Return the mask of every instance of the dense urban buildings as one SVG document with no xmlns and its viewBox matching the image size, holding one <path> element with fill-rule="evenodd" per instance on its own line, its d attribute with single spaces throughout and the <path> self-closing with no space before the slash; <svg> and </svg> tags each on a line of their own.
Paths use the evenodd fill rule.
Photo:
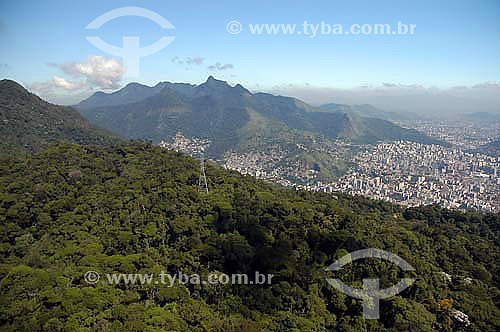
<svg viewBox="0 0 500 332">
<path fill-rule="evenodd" d="M 307 190 L 331 192 L 345 192 L 393 202 L 406 206 L 415 206 L 437 204 L 447 208 L 472 209 L 483 211 L 500 211 L 500 155 L 485 155 L 476 149 L 500 136 L 500 124 L 492 123 L 477 125 L 467 122 L 448 122 L 414 121 L 401 124 L 418 130 L 449 143 L 451 147 L 440 145 L 415 143 L 406 141 L 388 142 L 380 142 L 374 145 L 361 145 L 339 140 L 332 144 L 311 144 L 307 146 L 297 144 L 293 155 L 302 150 L 309 153 L 326 153 L 335 160 L 341 160 L 347 167 L 341 174 L 332 178 L 325 178 L 322 174 L 320 166 L 315 167 L 301 159 L 291 158 L 291 153 L 279 145 L 269 145 L 267 149 L 242 153 L 228 152 L 222 162 L 224 167 L 281 184 Z M 171 143 L 162 142 L 162 146 L 170 148 L 198 157 L 210 143 L 208 140 L 190 139 L 178 134 Z"/>
</svg>

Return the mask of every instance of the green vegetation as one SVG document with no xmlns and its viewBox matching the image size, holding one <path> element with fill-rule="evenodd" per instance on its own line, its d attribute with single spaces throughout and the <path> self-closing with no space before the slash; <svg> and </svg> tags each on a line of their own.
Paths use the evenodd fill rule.
<svg viewBox="0 0 500 332">
<path fill-rule="evenodd" d="M 291 158 L 292 160 L 295 159 L 299 161 L 304 160 L 307 164 L 309 169 L 319 172 L 319 180 L 327 181 L 331 181 L 337 177 L 343 175 L 352 164 L 349 162 L 336 158 L 332 156 L 327 153 L 321 152 L 316 151 L 308 152 L 301 151 L 295 158 Z"/>
<path fill-rule="evenodd" d="M 175 84 L 164 82 L 152 87 L 130 84 L 121 90 L 111 94 L 96 94 L 76 106 L 85 117 L 93 123 L 130 139 L 146 139 L 158 143 L 173 136 L 179 131 L 188 137 L 209 138 L 212 142 L 207 153 L 218 159 L 228 150 L 243 152 L 247 148 L 257 148 L 257 146 L 285 142 L 291 137 L 312 134 L 332 140 L 339 138 L 347 138 L 359 143 L 373 144 L 382 140 L 407 140 L 427 144 L 447 144 L 416 131 L 400 127 L 386 120 L 364 117 L 357 114 L 324 110 L 307 104 L 294 98 L 261 93 L 253 94 L 240 85 L 231 86 L 225 82 L 209 77 L 205 83 L 199 85 Z"/>
<path fill-rule="evenodd" d="M 0 80 L 0 153 L 6 153 L 36 151 L 47 145 L 48 143 L 60 140 L 80 144 L 109 144 L 119 141 L 118 137 L 105 130 L 94 127 L 75 110 L 71 108 L 50 104 L 30 93 L 17 83 L 9 80 Z"/>
<path fill-rule="evenodd" d="M 197 186 L 199 165 L 196 161 L 151 145 L 139 143 L 106 147 L 85 146 L 57 143 L 38 153 L 1 159 L 0 167 L 0 331 L 275 331 L 498 331 L 500 327 L 499 293 L 499 215 L 457 212 L 431 207 L 403 210 L 387 203 L 341 195 L 334 199 L 331 195 L 290 190 L 207 165 L 210 194 L 199 193 Z M 359 289 L 365 277 L 381 277 L 381 287 L 393 285 L 404 276 L 416 277 L 416 283 L 397 296 L 381 301 L 381 320 L 363 320 L 361 301 L 346 296 L 328 285 L 325 268 L 339 257 L 349 252 L 372 247 L 398 254 L 417 269 L 409 275 L 385 260 L 370 259 L 348 265 L 334 276 Z M 127 285 L 87 284 L 82 277 L 89 269 L 103 273 L 197 273 L 201 275 L 216 271 L 227 273 L 270 273 L 276 275 L 271 285 L 230 285 L 220 286 L 190 285 Z M 471 324 L 467 327 L 453 318 L 453 310 L 460 310 L 469 316 Z M 451 274 L 451 281 L 446 281 L 441 272 Z"/>
</svg>

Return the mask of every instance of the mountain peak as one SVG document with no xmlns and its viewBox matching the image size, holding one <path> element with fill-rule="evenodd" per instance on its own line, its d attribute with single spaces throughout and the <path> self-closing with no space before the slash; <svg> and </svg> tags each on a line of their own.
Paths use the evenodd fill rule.
<svg viewBox="0 0 500 332">
<path fill-rule="evenodd" d="M 3 91 L 9 91 L 11 94 L 15 92 L 18 94 L 20 93 L 23 94 L 27 94 L 28 92 L 22 85 L 12 80 L 7 79 L 3 79 L 1 80 L 0 81 L 0 89 Z"/>
<path fill-rule="evenodd" d="M 8 86 L 23 87 L 20 84 L 12 80 L 8 79 L 3 79 L 1 80 L 0 81 L 0 85 L 1 87 Z"/>
<path fill-rule="evenodd" d="M 128 83 L 125 87 L 125 88 L 129 88 L 144 87 L 148 88 L 150 87 L 137 82 L 132 82 Z"/>
<path fill-rule="evenodd" d="M 228 86 L 227 82 L 222 80 L 215 79 L 211 74 L 204 83 L 200 85 L 213 86 Z"/>
<path fill-rule="evenodd" d="M 201 89 L 200 91 L 206 91 L 207 87 L 210 90 L 216 90 L 221 91 L 223 90 L 232 91 L 232 93 L 236 92 L 240 94 L 242 94 L 251 95 L 250 91 L 245 88 L 240 84 L 236 84 L 235 86 L 231 86 L 227 81 L 219 80 L 210 75 L 205 82 L 199 85 Z"/>
<path fill-rule="evenodd" d="M 0 143 L 0 152 L 35 151 L 54 141 L 64 141 L 81 144 L 103 144 L 117 142 L 118 138 L 108 132 L 93 126 L 76 111 L 72 108 L 48 103 L 28 91 L 18 83 L 10 80 L 0 80 L 0 121 L 2 125 L 0 129 L 0 135 L 3 139 Z"/>
<path fill-rule="evenodd" d="M 43 101 L 36 95 L 32 93 L 20 84 L 12 80 L 4 79 L 0 81 L 0 106 L 13 105 L 20 103 L 22 104 L 30 102 L 31 103 L 39 103 Z"/>
</svg>

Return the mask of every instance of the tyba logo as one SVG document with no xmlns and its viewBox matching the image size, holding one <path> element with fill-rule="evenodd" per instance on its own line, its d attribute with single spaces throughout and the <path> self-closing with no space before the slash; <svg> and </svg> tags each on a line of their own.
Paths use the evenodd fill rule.
<svg viewBox="0 0 500 332">
<path fill-rule="evenodd" d="M 86 39 L 95 46 L 105 52 L 122 58 L 126 71 L 127 77 L 138 77 L 140 72 L 139 59 L 145 56 L 151 55 L 161 50 L 171 43 L 176 38 L 173 36 L 163 36 L 155 43 L 142 48 L 140 46 L 140 38 L 136 36 L 123 36 L 123 47 L 119 47 L 111 45 L 103 41 L 100 37 L 94 36 L 87 36 Z M 127 16 L 136 16 L 148 18 L 156 23 L 164 29 L 176 29 L 168 20 L 156 13 L 147 9 L 136 7 L 122 7 L 110 11 L 100 16 L 87 25 L 85 29 L 99 29 L 103 24 L 116 18 Z"/>
<path fill-rule="evenodd" d="M 391 297 L 401 292 L 412 284 L 416 280 L 412 278 L 404 278 L 395 285 L 385 289 L 379 290 L 379 279 L 363 279 L 363 288 L 359 289 L 353 288 L 348 286 L 338 279 L 332 279 L 328 278 L 327 282 L 337 289 L 345 294 L 355 298 L 363 300 L 363 317 L 366 319 L 379 319 L 379 300 Z M 338 271 L 345 265 L 359 259 L 368 258 L 382 258 L 392 262 L 405 271 L 413 271 L 415 270 L 408 262 L 396 255 L 386 251 L 374 248 L 355 251 L 349 254 L 345 255 L 329 266 L 326 271 Z"/>
</svg>

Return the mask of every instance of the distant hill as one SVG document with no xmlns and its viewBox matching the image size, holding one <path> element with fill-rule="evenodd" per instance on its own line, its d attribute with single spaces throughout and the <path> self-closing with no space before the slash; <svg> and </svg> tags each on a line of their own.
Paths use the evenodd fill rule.
<svg viewBox="0 0 500 332">
<path fill-rule="evenodd" d="M 140 101 L 156 94 L 166 87 L 172 88 L 182 94 L 186 93 L 194 87 L 192 84 L 161 82 L 152 87 L 137 83 L 130 83 L 126 86 L 118 91 L 111 93 L 97 92 L 73 107 L 79 110 L 87 110 L 102 107 L 122 105 L 128 104 Z"/>
<path fill-rule="evenodd" d="M 329 104 L 320 105 L 320 109 L 327 111 L 334 112 L 340 112 L 363 117 L 376 118 L 391 121 L 412 119 L 416 116 L 412 114 L 403 114 L 401 113 L 384 111 L 369 104 L 361 104 L 349 105 L 343 104 L 329 103 Z"/>
<path fill-rule="evenodd" d="M 279 96 L 263 93 L 252 93 L 240 85 L 231 86 L 225 82 L 209 77 L 207 81 L 197 86 L 164 82 L 153 87 L 135 86 L 128 85 L 123 89 L 112 94 L 100 94 L 98 98 L 94 95 L 76 106 L 85 117 L 95 124 L 132 139 L 149 139 L 156 142 L 174 135 L 178 130 L 189 136 L 206 137 L 213 141 L 209 151 L 216 156 L 230 149 L 239 149 L 258 139 L 260 143 L 275 141 L 291 135 L 303 135 L 310 132 L 331 139 L 342 137 L 361 143 L 374 143 L 381 140 L 407 140 L 425 143 L 442 143 L 418 132 L 400 127 L 386 120 L 363 117 L 356 114 L 341 112 L 330 112 L 314 107 L 294 98 Z M 98 106 L 90 109 L 89 104 Z"/>
<path fill-rule="evenodd" d="M 496 122 L 500 122 L 500 115 L 499 113 L 487 112 L 474 112 L 476 113 L 471 113 L 463 114 L 462 117 L 463 119 L 475 122 L 490 122 L 494 121 Z"/>
<path fill-rule="evenodd" d="M 16 82 L 9 80 L 1 80 L 0 85 L 0 132 L 2 139 L 0 143 L 0 153 L 6 153 L 18 151 L 33 151 L 38 150 L 50 142 L 60 140 L 74 143 L 87 144 L 106 144 L 118 141 L 118 137 L 103 129 L 98 128 L 91 124 L 72 108 L 50 104 L 29 92 Z"/>
</svg>

